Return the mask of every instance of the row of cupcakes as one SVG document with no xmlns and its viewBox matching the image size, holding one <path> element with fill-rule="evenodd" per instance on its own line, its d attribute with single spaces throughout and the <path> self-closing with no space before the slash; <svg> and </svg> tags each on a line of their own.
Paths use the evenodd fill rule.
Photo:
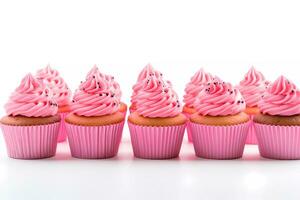
<svg viewBox="0 0 300 200">
<path fill-rule="evenodd" d="M 186 125 L 193 141 L 196 155 L 200 157 L 216 159 L 230 159 L 237 158 L 242 156 L 246 140 L 250 127 L 255 127 L 261 155 L 269 158 L 288 159 L 298 159 L 300 155 L 298 147 L 299 133 L 298 117 L 300 104 L 299 99 L 299 92 L 295 85 L 282 76 L 266 88 L 267 84 L 262 75 L 252 67 L 238 88 L 230 84 L 208 74 L 202 70 L 196 73 L 187 87 L 184 99 L 185 105 L 183 109 L 170 81 L 164 79 L 163 74 L 154 69 L 151 65 L 147 65 L 139 75 L 136 83 L 133 88 L 133 92 L 128 120 L 133 150 L 135 157 L 154 159 L 165 159 L 177 157 L 180 151 L 184 132 Z M 6 106 L 7 116 L 1 119 L 1 124 L 8 151 L 9 157 L 29 159 L 49 157 L 55 154 L 60 125 L 65 125 L 72 156 L 80 158 L 108 158 L 116 155 L 121 139 L 127 109 L 126 104 L 121 102 L 121 92 L 119 84 L 115 81 L 113 77 L 102 73 L 95 66 L 87 75 L 85 81 L 81 82 L 73 97 L 73 100 L 60 107 L 56 96 L 70 97 L 70 93 L 66 85 L 62 84 L 67 91 L 62 94 L 53 86 L 64 81 L 55 81 L 45 74 L 42 79 L 37 76 L 27 75 L 12 95 Z M 256 104 L 246 109 L 247 99 L 246 95 L 242 96 L 240 90 L 246 93 L 257 95 L 258 88 L 264 91 L 257 98 L 258 109 L 254 108 Z M 40 71 L 58 75 L 56 71 L 49 67 Z M 67 107 L 62 112 L 71 111 L 65 116 L 58 115 L 58 110 L 63 107 Z M 245 112 L 256 115 L 250 117 Z M 241 89 L 242 86 L 249 89 Z"/>
<path fill-rule="evenodd" d="M 242 156 L 245 144 L 258 144 L 259 150 L 261 155 L 268 158 L 281 159 L 300 159 L 300 92 L 293 83 L 283 76 L 281 76 L 272 83 L 266 80 L 262 73 L 251 67 L 242 80 L 237 86 L 233 86 L 217 77 L 205 72 L 201 69 L 195 73 L 188 84 L 186 85 L 182 113 L 188 118 L 187 127 L 188 139 L 193 142 L 195 150 L 197 156 L 206 158 L 221 159 L 227 159 L 238 158 Z M 149 111 L 157 111 L 155 116 L 145 115 L 145 106 L 138 110 L 139 94 L 142 89 L 145 82 L 149 83 L 149 78 L 163 76 L 160 72 L 154 69 L 151 65 L 147 65 L 138 76 L 138 81 L 133 87 L 130 110 L 135 115 L 141 115 L 144 117 L 153 117 L 155 120 L 167 117 L 172 117 L 172 115 L 164 116 L 164 110 L 170 108 L 168 106 L 157 108 L 152 105 L 157 105 L 157 101 L 148 94 L 146 98 L 151 98 L 152 103 L 148 105 Z M 169 99 L 161 94 L 151 94 L 156 98 L 160 95 L 162 99 Z M 167 85 L 171 85 L 170 81 L 165 81 Z M 164 124 L 159 123 L 158 126 L 164 126 Z M 129 122 L 131 122 L 131 116 L 129 116 Z"/>
</svg>

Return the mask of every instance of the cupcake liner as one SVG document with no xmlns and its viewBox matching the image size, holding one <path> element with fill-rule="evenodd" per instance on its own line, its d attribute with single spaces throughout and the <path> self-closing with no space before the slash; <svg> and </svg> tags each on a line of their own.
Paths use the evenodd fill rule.
<svg viewBox="0 0 300 200">
<path fill-rule="evenodd" d="M 72 156 L 77 158 L 88 159 L 100 159 L 109 158 L 113 157 L 117 155 L 120 143 L 122 137 L 122 133 L 124 124 L 124 120 L 123 122 L 115 124 L 102 126 L 82 126 L 66 123 L 69 144 Z"/>
<path fill-rule="evenodd" d="M 135 157 L 147 159 L 169 159 L 173 158 L 178 157 L 181 147 L 183 139 L 185 129 L 186 125 L 170 126 L 162 126 L 158 127 L 148 126 L 143 126 L 135 125 L 129 122 L 128 123 L 130 133 L 132 146 Z"/>
<path fill-rule="evenodd" d="M 198 124 L 191 122 L 190 123 L 192 134 L 194 147 L 196 156 L 204 158 L 213 159 L 234 159 L 242 157 L 249 126 L 249 122 L 237 125 L 227 126 L 211 126 Z"/>
<path fill-rule="evenodd" d="M 254 123 L 255 128 L 258 142 L 259 151 L 261 156 L 266 158 L 277 159 L 300 159 L 300 126 L 281 126 L 267 125 L 256 123 Z"/>
<path fill-rule="evenodd" d="M 249 116 L 251 120 L 249 127 L 248 134 L 246 141 L 246 144 L 257 144 L 256 132 L 255 129 L 253 121 L 254 115 L 249 115 Z"/>
<path fill-rule="evenodd" d="M 14 126 L 1 124 L 1 126 L 6 145 L 8 156 L 12 158 L 19 159 L 37 159 L 46 158 L 54 156 L 56 152 L 58 133 L 60 123 L 53 123 L 53 124 L 33 126 Z"/>
<path fill-rule="evenodd" d="M 188 142 L 191 142 L 192 144 L 193 139 L 192 141 L 192 136 L 190 124 L 190 118 L 191 114 L 184 112 L 182 113 L 187 117 L 188 121 L 187 123 L 186 130 L 188 138 Z"/>
<path fill-rule="evenodd" d="M 67 132 L 65 122 L 65 118 L 68 113 L 66 112 L 62 113 L 59 113 L 61 118 L 61 122 L 60 124 L 58 138 L 58 142 L 64 142 L 67 138 Z"/>
</svg>

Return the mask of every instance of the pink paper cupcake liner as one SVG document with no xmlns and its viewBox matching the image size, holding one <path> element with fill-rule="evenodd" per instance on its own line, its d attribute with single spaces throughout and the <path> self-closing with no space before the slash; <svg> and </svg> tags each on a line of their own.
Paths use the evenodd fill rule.
<svg viewBox="0 0 300 200">
<path fill-rule="evenodd" d="M 58 140 L 58 142 L 64 142 L 66 140 L 67 136 L 67 134 L 65 122 L 65 118 L 68 113 L 66 112 L 64 113 L 60 113 L 61 121 L 59 129 Z"/>
<path fill-rule="evenodd" d="M 249 127 L 248 135 L 246 140 L 246 144 L 257 144 L 257 140 L 256 136 L 255 129 L 254 125 L 253 120 L 254 115 L 249 115 L 251 120 Z"/>
<path fill-rule="evenodd" d="M 282 126 L 266 125 L 262 124 L 254 123 L 258 142 L 259 151 L 262 157 L 274 159 L 289 159 L 287 160 L 296 159 L 300 159 L 300 126 Z"/>
<path fill-rule="evenodd" d="M 29 126 L 19 126 L 1 125 L 6 145 L 8 156 L 12 158 L 19 159 L 37 159 L 46 158 L 54 156 L 56 152 L 58 133 L 60 123 L 54 123 L 49 125 Z"/>
<path fill-rule="evenodd" d="M 249 126 L 249 122 L 237 125 L 227 126 L 210 126 L 198 124 L 190 122 L 193 138 L 193 143 L 196 155 L 196 156 L 204 158 L 213 159 L 234 159 L 242 157 L 246 140 L 247 135 Z"/>
<path fill-rule="evenodd" d="M 189 118 L 190 119 L 191 114 L 184 112 L 182 113 L 187 117 L 188 121 L 187 123 L 186 130 L 188 138 L 188 142 L 191 142 L 191 144 L 193 140 L 192 139 L 192 135 L 189 120 L 190 122 Z"/>
<path fill-rule="evenodd" d="M 113 157 L 117 155 L 120 143 L 122 137 L 122 133 L 124 124 L 124 120 L 123 122 L 116 124 L 101 126 L 82 126 L 74 125 L 67 123 L 66 124 L 67 131 L 69 144 L 72 156 L 77 158 L 86 159 L 100 159 L 109 158 Z"/>
<path fill-rule="evenodd" d="M 132 146 L 135 157 L 146 159 L 169 159 L 173 158 L 178 157 L 181 147 L 183 139 L 185 129 L 186 125 L 170 126 L 162 127 L 143 126 L 135 125 L 129 122 L 128 123 L 130 133 Z"/>
</svg>

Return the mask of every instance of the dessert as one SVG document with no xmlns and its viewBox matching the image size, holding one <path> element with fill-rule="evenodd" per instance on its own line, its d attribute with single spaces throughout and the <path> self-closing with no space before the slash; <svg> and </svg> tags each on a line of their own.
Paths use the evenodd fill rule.
<svg viewBox="0 0 300 200">
<path fill-rule="evenodd" d="M 183 101 L 185 104 L 183 108 L 183 112 L 188 118 L 193 114 L 196 112 L 194 105 L 195 100 L 198 95 L 207 83 L 213 79 L 212 75 L 208 73 L 207 73 L 202 69 L 201 69 L 195 73 L 191 78 L 189 83 L 186 85 L 184 98 Z M 192 136 L 189 125 L 187 125 L 187 129 L 188 141 L 191 142 L 192 142 Z"/>
<path fill-rule="evenodd" d="M 257 144 L 257 141 L 254 127 L 253 123 L 253 119 L 254 115 L 259 114 L 258 102 L 261 100 L 262 95 L 266 89 L 269 82 L 265 80 L 265 78 L 262 73 L 258 71 L 253 67 L 250 68 L 250 69 L 244 77 L 244 78 L 240 83 L 238 87 L 241 93 L 245 100 L 246 104 L 246 108 L 245 112 L 250 116 L 251 120 L 251 125 L 250 125 L 248 134 L 246 142 L 248 144 Z"/>
<path fill-rule="evenodd" d="M 62 142 L 65 141 L 67 136 L 65 126 L 64 119 L 66 115 L 70 112 L 70 104 L 71 92 L 64 80 L 60 75 L 58 71 L 54 69 L 52 69 L 49 64 L 47 67 L 42 69 L 38 70 L 36 74 L 36 78 L 42 82 L 46 87 L 50 88 L 51 91 L 53 95 L 54 100 L 57 102 L 58 106 L 58 112 L 60 115 L 62 120 L 61 120 L 58 139 L 58 142 Z"/>
<path fill-rule="evenodd" d="M 299 146 L 300 140 L 300 93 L 295 84 L 290 81 L 283 76 L 281 76 L 273 83 L 272 83 L 264 93 L 262 99 L 258 105 L 261 113 L 255 116 L 254 117 L 254 126 L 255 126 L 259 149 L 261 156 L 274 159 L 300 159 L 300 150 Z"/>
<path fill-rule="evenodd" d="M 125 114 L 119 111 L 120 107 L 120 102 L 115 93 L 115 89 L 111 87 L 111 83 L 100 73 L 99 69 L 94 67 L 88 74 L 86 80 L 80 84 L 79 88 L 75 93 L 72 101 L 71 108 L 72 111 L 65 119 L 70 147 L 72 156 L 74 157 L 86 159 L 97 159 L 108 158 L 116 156 L 122 136 Z"/>
<path fill-rule="evenodd" d="M 187 119 L 182 113 L 182 107 L 179 101 L 176 93 L 171 86 L 170 82 L 165 81 L 162 75 L 157 76 L 153 73 L 149 73 L 141 83 L 141 87 L 135 98 L 136 108 L 135 106 L 136 111 L 131 113 L 128 118 L 128 122 L 134 155 L 139 158 L 150 159 L 168 159 L 177 157 L 179 154 L 182 142 Z"/>
<path fill-rule="evenodd" d="M 7 149 L 8 156 L 12 158 L 21 159 L 37 159 L 51 157 L 55 155 L 60 121 L 60 116 L 57 114 L 58 106 L 53 97 L 50 90 L 46 88 L 36 79 L 31 74 L 27 74 L 22 80 L 21 83 L 12 94 L 8 102 L 5 106 L 5 108 L 7 115 L 1 119 L 1 125 Z"/>
<path fill-rule="evenodd" d="M 224 82 L 217 78 L 206 84 L 205 88 L 200 92 L 195 101 L 194 106 L 197 112 L 190 117 L 190 124 L 196 156 L 204 158 L 215 159 L 233 159 L 242 157 L 249 126 L 249 116 L 243 112 L 245 109 L 245 101 L 237 88 L 235 88 L 229 83 Z"/>
</svg>

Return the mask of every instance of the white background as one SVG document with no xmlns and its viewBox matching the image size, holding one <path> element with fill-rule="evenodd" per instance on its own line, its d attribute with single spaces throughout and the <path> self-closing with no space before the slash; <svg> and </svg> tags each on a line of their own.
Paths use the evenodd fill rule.
<svg viewBox="0 0 300 200">
<path fill-rule="evenodd" d="M 172 81 L 176 91 L 182 96 L 185 85 L 189 79 L 200 67 L 222 78 L 235 84 L 240 81 L 252 64 L 265 74 L 266 78 L 272 81 L 281 74 L 286 76 L 299 85 L 300 47 L 299 9 L 300 5 L 297 1 L 271 1 L 255 0 L 249 1 L 233 0 L 219 1 L 214 0 L 206 1 L 166 1 L 160 0 L 144 1 L 140 0 L 118 1 L 71 1 L 55 0 L 47 1 L 35 0 L 17 1 L 0 1 L 0 85 L 1 89 L 0 104 L 4 105 L 10 94 L 17 86 L 24 75 L 29 72 L 35 73 L 37 69 L 44 67 L 49 63 L 58 70 L 72 89 L 76 88 L 87 72 L 94 64 L 98 64 L 102 72 L 115 76 L 123 91 L 123 101 L 128 103 L 132 87 L 140 70 L 149 62 L 164 74 L 166 78 Z M 300 161 L 272 161 L 259 158 L 256 146 L 248 147 L 244 159 L 232 161 L 214 161 L 197 159 L 193 155 L 192 146 L 185 141 L 183 147 L 181 156 L 178 160 L 166 161 L 149 161 L 137 160 L 132 157 L 127 127 L 124 130 L 125 139 L 120 151 L 120 156 L 112 160 L 84 161 L 71 158 L 66 144 L 59 145 L 58 154 L 55 158 L 38 161 L 23 161 L 7 159 L 2 136 L 0 140 L 0 199 L 82 199 L 86 197 L 90 199 L 237 199 L 300 199 L 298 187 L 300 182 Z M 1 105 L 1 115 L 5 114 Z"/>
</svg>

